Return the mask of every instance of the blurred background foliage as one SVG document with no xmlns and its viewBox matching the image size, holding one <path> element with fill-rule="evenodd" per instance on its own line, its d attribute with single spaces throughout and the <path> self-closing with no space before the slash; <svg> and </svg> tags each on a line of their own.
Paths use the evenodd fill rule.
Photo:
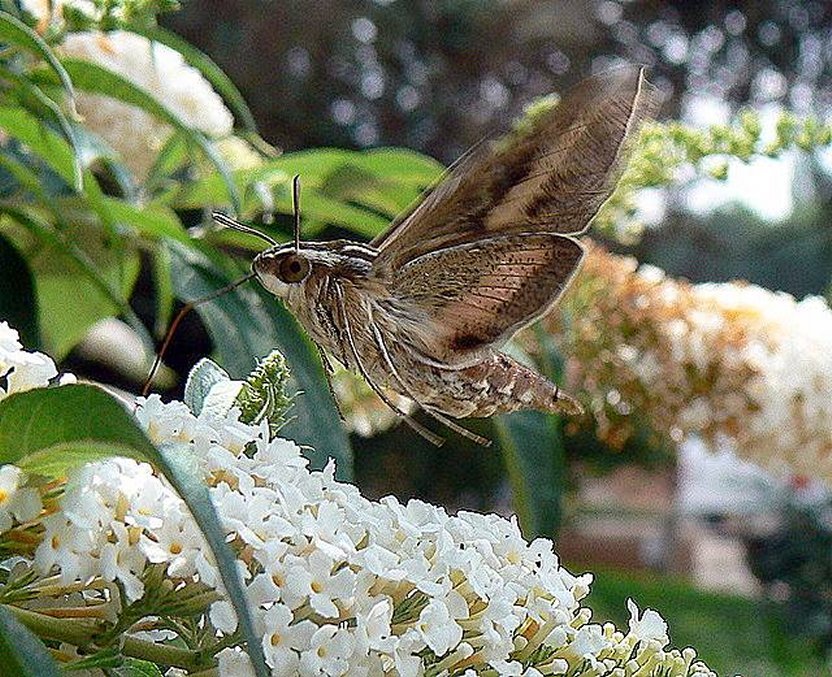
<svg viewBox="0 0 832 677">
<path fill-rule="evenodd" d="M 444 167 L 482 137 L 506 130 L 529 103 L 623 60 L 644 63 L 667 97 L 661 115 L 689 126 L 654 128 L 655 143 L 687 152 L 673 177 L 655 174 L 671 153 L 638 154 L 628 190 L 614 201 L 595 237 L 616 253 L 627 253 L 694 282 L 742 279 L 799 296 L 825 293 L 832 275 L 829 157 L 823 152 L 799 152 L 829 145 L 828 129 L 798 122 L 827 116 L 830 99 L 832 7 L 826 2 L 797 0 L 752 2 L 424 0 L 205 1 L 177 2 L 54 2 L 2 0 L 0 75 L 0 315 L 19 328 L 27 347 L 46 350 L 76 372 L 135 392 L 172 315 L 184 302 L 238 278 L 261 243 L 246 236 L 214 229 L 206 217 L 212 208 L 230 209 L 282 239 L 289 233 L 290 176 L 301 173 L 304 237 L 370 239 L 436 179 Z M 528 534 L 554 535 L 578 510 L 575 497 L 586 477 L 629 465 L 668 472 L 675 462 L 675 441 L 643 411 L 627 411 L 628 433 L 617 440 L 598 432 L 597 419 L 566 425 L 535 413 L 472 423 L 470 428 L 495 440 L 501 453 L 492 453 L 450 434 L 445 448 L 435 449 L 389 417 L 357 380 L 339 374 L 336 386 L 354 431 L 347 437 L 328 394 L 316 353 L 292 319 L 265 292 L 247 287 L 207 305 L 182 323 L 154 389 L 181 393 L 183 373 L 210 351 L 233 376 L 242 376 L 275 345 L 285 353 L 300 392 L 286 434 L 316 449 L 315 465 L 335 455 L 343 477 L 353 473 L 367 495 L 416 496 L 454 508 L 514 509 Z M 749 558 L 770 599 L 793 611 L 811 605 L 814 622 L 802 628 L 816 643 L 811 650 L 791 641 L 775 614 L 766 616 L 768 643 L 755 623 L 730 646 L 713 632 L 689 635 L 668 609 L 684 605 L 706 627 L 731 613 L 755 617 L 758 602 L 696 598 L 694 589 L 654 605 L 667 611 L 678 643 L 695 642 L 704 659 L 725 672 L 757 667 L 765 674 L 812 674 L 828 647 L 832 611 L 821 597 L 801 594 L 828 584 L 830 555 L 816 518 L 815 564 L 798 566 L 749 534 Z M 519 344 L 545 373 L 560 380 L 566 367 L 558 341 L 534 331 Z M 124 34 L 72 37 L 100 28 L 133 32 L 132 51 L 145 54 L 128 69 L 117 65 Z M 807 517 L 793 508 L 780 510 L 781 540 L 801 541 Z M 756 125 L 776 129 L 777 151 L 763 145 Z M 147 38 L 171 46 L 185 61 L 147 48 Z M 713 125 L 707 144 L 684 130 Z M 754 105 L 758 117 L 743 118 L 740 110 Z"/>
</svg>

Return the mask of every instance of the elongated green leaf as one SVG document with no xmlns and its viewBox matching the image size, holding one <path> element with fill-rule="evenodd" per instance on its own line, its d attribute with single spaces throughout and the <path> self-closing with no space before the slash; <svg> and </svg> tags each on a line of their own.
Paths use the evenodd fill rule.
<svg viewBox="0 0 832 677">
<path fill-rule="evenodd" d="M 41 388 L 11 395 L 0 402 L 0 464 L 13 463 L 25 469 L 51 477 L 62 476 L 69 470 L 90 461 L 117 455 L 152 461 L 156 456 L 156 450 L 138 427 L 123 405 L 101 388 L 84 384 L 74 384 L 56 388 Z"/>
<path fill-rule="evenodd" d="M 75 179 L 75 155 L 71 147 L 56 133 L 48 129 L 36 118 L 17 106 L 0 106 L 0 127 L 10 136 L 25 144 L 29 150 L 40 158 L 70 186 L 74 185 Z"/>
<path fill-rule="evenodd" d="M 52 477 L 63 476 L 68 470 L 86 462 L 116 455 L 130 457 L 150 462 L 162 472 L 186 503 L 215 556 L 221 577 L 238 618 L 256 674 L 265 677 L 270 674 L 265 664 L 260 643 L 254 630 L 246 596 L 233 552 L 225 541 L 226 534 L 212 503 L 204 480 L 194 472 L 194 460 L 188 445 L 169 445 L 159 449 L 153 446 L 122 404 L 101 388 L 83 383 L 55 388 L 37 389 L 12 395 L 0 402 L 0 464 L 13 463 L 29 471 Z"/>
<path fill-rule="evenodd" d="M 132 25 L 130 30 L 151 40 L 169 46 L 181 54 L 186 62 L 200 71 L 223 98 L 242 127 L 250 132 L 256 133 L 256 123 L 252 114 L 241 93 L 227 75 L 211 58 L 177 35 L 158 26 L 148 27 Z"/>
<path fill-rule="evenodd" d="M 63 64 L 78 89 L 115 98 L 123 102 L 140 108 L 162 120 L 181 132 L 191 144 L 200 149 L 219 173 L 231 202 L 238 212 L 240 207 L 240 199 L 228 167 L 209 140 L 200 132 L 183 123 L 178 116 L 146 92 L 135 85 L 129 80 L 107 69 L 87 61 L 75 59 L 64 59 Z"/>
<path fill-rule="evenodd" d="M 163 445 L 159 450 L 164 474 L 187 504 L 198 524 L 216 559 L 219 572 L 228 594 L 228 598 L 236 613 L 241 631 L 246 643 L 246 648 L 257 675 L 261 677 L 268 677 L 271 673 L 265 663 L 260 640 L 255 630 L 248 604 L 248 598 L 240 577 L 237 561 L 226 540 L 227 533 L 223 528 L 204 481 L 193 473 L 194 459 L 189 456 L 191 449 L 183 445 Z"/>
<path fill-rule="evenodd" d="M 555 535 L 561 521 L 561 503 L 564 486 L 565 460 L 560 421 L 558 417 L 534 411 L 522 411 L 499 417 L 494 421 L 512 492 L 513 507 L 518 517 L 524 536 L 528 538 L 543 536 L 551 537 Z"/>
<path fill-rule="evenodd" d="M 294 384 L 303 394 L 298 397 L 288 415 L 295 418 L 283 429 L 286 436 L 313 448 L 308 453 L 312 466 L 322 468 L 329 456 L 336 460 L 339 478 L 350 479 L 352 471 L 352 458 L 348 439 L 330 395 L 317 351 L 292 317 L 278 301 L 259 288 L 251 287 L 227 294 L 214 301 L 199 306 L 197 310 L 207 326 L 215 345 L 219 363 L 235 378 L 245 378 L 254 366 L 256 359 L 264 357 L 275 348 L 283 352 L 292 371 Z M 207 294 L 227 284 L 232 277 L 194 249 L 188 249 L 172 244 L 172 268 L 176 295 L 183 300 L 191 300 Z"/>
<path fill-rule="evenodd" d="M 43 58 L 52 70 L 72 103 L 74 93 L 71 79 L 55 54 L 42 38 L 33 30 L 17 18 L 5 11 L 0 10 L 0 42 L 7 42 L 23 48 Z"/>
<path fill-rule="evenodd" d="M 74 128 L 58 104 L 47 96 L 41 89 L 22 76 L 8 69 L 0 68 L 0 72 L 3 78 L 14 83 L 11 93 L 15 96 L 22 106 L 43 120 L 51 122 L 59 129 L 71 147 L 73 152 L 74 187 L 79 193 L 83 188 L 83 168 L 81 162 L 81 154 L 76 137 Z"/>
<path fill-rule="evenodd" d="M 22 624 L 4 606 L 0 605 L 0 674 L 18 677 L 60 677 L 61 673 L 44 644 Z"/>
<path fill-rule="evenodd" d="M 4 320 L 19 331 L 21 340 L 24 345 L 34 348 L 41 346 L 37 309 L 37 301 L 35 293 L 33 276 L 25 259 L 9 240 L 0 235 L 0 320 Z"/>
<path fill-rule="evenodd" d="M 372 151 L 352 151 L 337 149 L 319 149 L 286 154 L 269 160 L 256 168 L 234 172 L 234 178 L 240 193 L 244 196 L 243 215 L 252 215 L 264 210 L 256 185 L 268 189 L 273 197 L 273 209 L 291 215 L 293 208 L 290 187 L 291 175 L 300 174 L 302 182 L 301 210 L 305 220 L 342 226 L 366 238 L 372 238 L 387 227 L 392 219 L 408 207 L 441 175 L 442 166 L 432 159 L 405 149 L 386 148 Z M 176 209 L 193 209 L 220 203 L 224 197 L 221 176 L 206 177 L 158 198 Z"/>
<path fill-rule="evenodd" d="M 121 666 L 111 669 L 109 673 L 115 677 L 163 677 L 163 674 L 156 664 L 146 661 L 131 658 L 127 658 Z"/>
<path fill-rule="evenodd" d="M 145 238 L 155 238 L 165 237 L 189 244 L 191 240 L 175 212 L 168 208 L 157 205 L 136 206 L 124 200 L 107 196 L 101 196 L 101 206 L 108 211 L 113 221 L 132 227 Z"/>
</svg>

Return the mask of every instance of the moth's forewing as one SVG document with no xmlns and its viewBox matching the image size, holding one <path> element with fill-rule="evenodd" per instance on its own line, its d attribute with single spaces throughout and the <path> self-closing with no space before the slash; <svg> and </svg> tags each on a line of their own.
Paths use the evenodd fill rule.
<svg viewBox="0 0 832 677">
<path fill-rule="evenodd" d="M 644 77 L 643 70 L 636 67 L 624 67 L 587 79 L 566 95 L 552 111 L 539 119 L 528 133 L 515 143 L 498 145 L 493 151 L 486 145 L 451 170 L 449 174 L 413 213 L 372 243 L 380 252 L 375 264 L 378 277 L 391 278 L 409 261 L 430 252 L 499 235 L 517 235 L 540 232 L 574 235 L 582 233 L 612 191 L 619 173 L 622 149 L 641 123 L 655 113 L 659 103 L 657 91 Z"/>
</svg>

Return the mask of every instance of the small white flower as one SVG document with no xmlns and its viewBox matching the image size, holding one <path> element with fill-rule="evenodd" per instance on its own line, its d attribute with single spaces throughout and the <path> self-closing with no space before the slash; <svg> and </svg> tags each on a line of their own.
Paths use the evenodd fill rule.
<svg viewBox="0 0 832 677">
<path fill-rule="evenodd" d="M 289 571 L 284 595 L 285 599 L 294 609 L 308 599 L 310 605 L 315 612 L 326 618 L 337 618 L 340 614 L 334 600 L 345 599 L 351 596 L 355 574 L 347 568 L 342 568 L 333 574 L 334 561 L 320 550 L 314 550 L 303 565 L 295 566 Z"/>
<path fill-rule="evenodd" d="M 662 642 L 667 642 L 667 624 L 657 612 L 651 609 L 645 609 L 640 619 L 639 616 L 639 610 L 633 599 L 627 599 L 627 607 L 630 613 L 629 625 L 630 633 L 639 641 L 658 640 Z"/>
<path fill-rule="evenodd" d="M 585 625 L 576 632 L 574 639 L 569 646 L 570 651 L 579 657 L 591 660 L 594 660 L 597 654 L 610 647 L 611 643 L 609 639 L 604 636 L 601 626 L 595 625 Z"/>
<path fill-rule="evenodd" d="M 127 601 L 131 602 L 141 598 L 144 593 L 144 585 L 139 577 L 143 571 L 147 561 L 142 552 L 136 547 L 137 535 L 131 536 L 131 530 L 124 525 L 114 521 L 111 525 L 112 539 L 101 546 L 100 553 L 100 567 L 101 575 L 104 580 L 112 582 L 118 580 L 124 587 Z"/>
<path fill-rule="evenodd" d="M 196 570 L 196 557 L 204 546 L 204 541 L 198 528 L 192 520 L 186 519 L 184 514 L 171 514 L 161 527 L 154 530 L 151 537 L 143 535 L 140 541 L 140 546 L 150 562 L 157 563 L 167 563 L 167 573 L 174 577 L 186 577 L 192 575 Z"/>
<path fill-rule="evenodd" d="M 42 508 L 42 504 L 39 493 L 35 489 L 21 486 L 26 480 L 22 470 L 15 466 L 8 464 L 0 467 L 0 533 L 9 530 L 15 521 L 20 522 L 26 522 L 33 519 L 39 515 Z"/>
<path fill-rule="evenodd" d="M 255 677 L 255 673 L 247 654 L 239 647 L 222 649 L 217 655 L 219 674 L 225 677 Z"/>
<path fill-rule="evenodd" d="M 97 561 L 90 556 L 96 545 L 97 539 L 94 533 L 87 529 L 78 528 L 61 513 L 56 513 L 43 518 L 44 531 L 41 542 L 35 553 L 35 565 L 43 574 L 48 575 L 56 565 L 60 568 L 60 581 L 65 584 L 84 579 L 96 573 Z"/>
<path fill-rule="evenodd" d="M 358 614 L 357 631 L 358 644 L 364 654 L 372 650 L 388 654 L 392 653 L 395 647 L 396 639 L 393 635 L 391 627 L 393 608 L 390 600 L 384 599 L 372 606 L 369 612 Z"/>
<path fill-rule="evenodd" d="M 350 632 L 333 625 L 324 625 L 313 634 L 310 640 L 310 649 L 302 653 L 300 664 L 301 674 L 306 675 L 321 675 L 334 676 L 347 674 L 349 667 L 349 660 L 354 650 L 355 640 Z"/>
<path fill-rule="evenodd" d="M 297 674 L 300 661 L 300 652 L 309 650 L 313 636 L 317 628 L 314 624 L 306 619 L 294 624 L 292 611 L 283 604 L 275 604 L 263 614 L 262 621 L 264 628 L 263 648 L 267 662 L 275 675 L 289 677 Z"/>
<path fill-rule="evenodd" d="M 452 649 L 461 641 L 463 632 L 461 627 L 452 617 L 447 605 L 443 601 L 433 600 L 421 611 L 416 628 L 425 642 L 436 655 L 442 656 Z"/>
<path fill-rule="evenodd" d="M 225 634 L 231 634 L 237 629 L 238 619 L 231 603 L 225 600 L 218 600 L 211 605 L 209 612 L 209 617 L 212 624 L 215 628 Z"/>
<path fill-rule="evenodd" d="M 19 341 L 19 333 L 4 321 L 0 321 L 0 400 L 12 393 L 30 390 L 34 388 L 46 386 L 50 380 L 58 374 L 53 360 L 43 353 L 24 351 Z"/>
</svg>

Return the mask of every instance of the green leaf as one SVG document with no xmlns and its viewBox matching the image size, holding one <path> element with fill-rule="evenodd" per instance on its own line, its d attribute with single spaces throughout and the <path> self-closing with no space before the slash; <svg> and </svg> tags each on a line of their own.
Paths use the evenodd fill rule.
<svg viewBox="0 0 832 677">
<path fill-rule="evenodd" d="M 78 89 L 115 98 L 125 103 L 138 107 L 155 116 L 183 134 L 192 145 L 200 149 L 218 172 L 221 177 L 229 199 L 238 212 L 240 207 L 240 198 L 227 166 L 209 139 L 205 135 L 183 123 L 178 116 L 145 91 L 139 88 L 129 80 L 107 69 L 87 61 L 66 58 L 62 63 Z"/>
<path fill-rule="evenodd" d="M 254 118 L 243 96 L 225 72 L 208 56 L 177 35 L 158 26 L 146 27 L 131 25 L 130 30 L 151 40 L 168 46 L 181 54 L 186 62 L 200 71 L 216 91 L 220 94 L 244 129 L 253 133 L 257 132 Z"/>
<path fill-rule="evenodd" d="M 102 195 L 101 200 L 102 206 L 107 209 L 113 221 L 132 227 L 144 238 L 153 239 L 165 237 L 185 243 L 190 243 L 191 239 L 175 212 L 165 207 L 157 205 L 148 205 L 138 206 L 121 199 Z"/>
<path fill-rule="evenodd" d="M 0 604 L 0 674 L 19 677 L 60 677 L 61 673 L 44 644 L 33 633 L 20 623 L 8 609 Z"/>
<path fill-rule="evenodd" d="M 9 240 L 0 235 L 0 320 L 4 320 L 20 332 L 20 339 L 23 344 L 31 348 L 41 347 L 41 343 L 37 312 L 38 306 L 34 286 L 33 276 L 25 259 Z"/>
<path fill-rule="evenodd" d="M 109 669 L 110 674 L 114 677 L 163 677 L 163 674 L 156 664 L 146 661 L 133 658 L 126 658 L 121 666 Z"/>
<path fill-rule="evenodd" d="M 13 394 L 0 402 L 0 464 L 13 463 L 29 471 L 52 477 L 63 476 L 69 470 L 87 462 L 117 455 L 152 461 L 157 457 L 156 450 L 138 426 L 123 404 L 101 388 L 86 384 L 73 384 L 55 388 L 41 388 Z"/>
<path fill-rule="evenodd" d="M 540 536 L 554 537 L 561 521 L 561 503 L 565 479 L 565 459 L 561 427 L 559 417 L 535 411 L 521 411 L 499 417 L 494 421 L 512 492 L 514 510 L 518 517 L 525 538 Z"/>
<path fill-rule="evenodd" d="M 23 48 L 40 56 L 49 66 L 72 103 L 74 99 L 74 92 L 71 79 L 55 54 L 44 40 L 31 28 L 14 16 L 0 9 L 0 41 L 7 42 Z"/>
<path fill-rule="evenodd" d="M 75 165 L 76 157 L 72 149 L 57 133 L 48 129 L 36 118 L 17 106 L 0 106 L 0 127 L 10 136 L 25 144 L 29 150 L 40 158 L 64 180 L 68 186 L 73 186 L 75 182 Z"/>
<path fill-rule="evenodd" d="M 51 354 L 60 359 L 79 341 L 95 321 L 120 312 L 153 353 L 153 344 L 147 331 L 128 303 L 125 290 L 132 286 L 138 272 L 139 260 L 136 251 L 110 247 L 106 237 L 96 229 L 74 223 L 72 240 L 34 209 L 28 209 L 0 202 L 0 213 L 6 213 L 35 237 L 37 241 L 28 248 L 21 247 L 35 275 L 41 326 L 45 343 Z M 67 301 L 70 292 L 72 303 Z"/>
<path fill-rule="evenodd" d="M 202 410 L 206 397 L 213 386 L 217 383 L 230 380 L 229 374 L 213 361 L 207 358 L 202 358 L 189 372 L 184 391 L 183 400 L 193 414 L 198 416 Z"/>
<path fill-rule="evenodd" d="M 214 343 L 219 362 L 234 378 L 243 379 L 252 371 L 258 358 L 264 357 L 277 347 L 285 357 L 293 375 L 293 384 L 301 393 L 287 415 L 292 419 L 281 431 L 285 436 L 313 449 L 307 453 L 313 467 L 322 468 L 330 456 L 337 461 L 338 478 L 349 479 L 352 474 L 352 456 L 348 438 L 330 394 L 317 350 L 305 335 L 289 312 L 273 297 L 259 287 L 240 289 L 196 308 L 205 323 Z M 175 290 L 181 300 L 190 301 L 212 292 L 228 283 L 233 277 L 194 249 L 186 249 L 173 243 L 171 247 Z"/>
<path fill-rule="evenodd" d="M 16 84 L 10 91 L 24 108 L 28 110 L 41 119 L 50 122 L 60 130 L 72 149 L 73 153 L 74 188 L 79 193 L 83 188 L 83 168 L 81 162 L 81 153 L 73 126 L 58 104 L 50 98 L 38 87 L 22 76 L 8 69 L 0 68 L 0 76 Z"/>
<path fill-rule="evenodd" d="M 414 203 L 428 186 L 433 184 L 442 173 L 442 166 L 430 158 L 408 150 L 386 148 L 369 151 L 352 151 L 336 149 L 319 149 L 285 154 L 267 161 L 257 168 L 239 171 L 234 174 L 235 181 L 244 198 L 243 216 L 257 214 L 263 210 L 262 202 L 254 186 L 259 185 L 270 190 L 276 211 L 292 214 L 290 177 L 300 173 L 302 182 L 301 211 L 305 220 L 344 227 L 366 238 L 371 238 L 388 227 L 390 220 Z M 177 209 L 192 209 L 219 204 L 222 199 L 221 178 L 214 176 L 198 180 L 159 198 Z"/>
</svg>

